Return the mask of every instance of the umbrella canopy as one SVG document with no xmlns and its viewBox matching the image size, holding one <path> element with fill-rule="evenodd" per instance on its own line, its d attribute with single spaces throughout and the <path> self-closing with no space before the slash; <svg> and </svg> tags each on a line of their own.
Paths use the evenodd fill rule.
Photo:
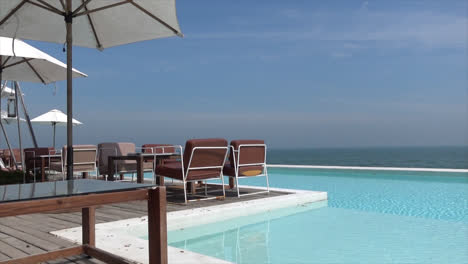
<svg viewBox="0 0 468 264">
<path fill-rule="evenodd" d="M 73 45 L 101 49 L 140 41 L 173 36 L 177 34 L 181 35 L 179 25 L 177 20 L 175 0 L 136 0 L 132 1 L 110 0 L 93 0 L 77 1 L 73 0 L 70 9 L 73 21 Z M 58 43 L 66 43 L 66 30 L 64 18 L 67 12 L 67 1 L 49 0 L 38 1 L 34 0 L 11 0 L 7 1 L 0 1 L 0 35 L 42 41 Z"/>
<path fill-rule="evenodd" d="M 8 117 L 8 115 L 6 111 L 5 110 L 1 110 L 0 117 L 2 122 L 3 122 L 7 124 L 9 124 L 17 122 L 17 118 L 15 117 Z M 25 120 L 26 119 L 20 118 L 20 121 L 24 122 Z"/>
<path fill-rule="evenodd" d="M 59 110 L 55 109 L 52 109 L 52 110 L 37 117 L 32 119 L 31 122 L 38 123 L 53 125 L 61 125 L 65 126 L 67 122 L 67 117 L 64 113 Z M 81 122 L 74 119 L 72 119 L 73 121 L 73 125 L 79 125 L 83 124 Z"/>
<path fill-rule="evenodd" d="M 0 72 L 2 70 L 1 79 L 15 81 L 39 82 L 44 84 L 67 79 L 66 71 L 67 65 L 47 54 L 20 40 L 6 37 L 0 37 Z M 85 77 L 87 75 L 73 68 L 73 77 Z"/>
<path fill-rule="evenodd" d="M 11 0 L 7 1 L 0 1 L 0 35 L 7 36 L 16 36 L 21 38 L 60 43 L 66 43 L 67 53 L 67 162 L 67 179 L 72 179 L 73 173 L 72 97 L 72 49 L 74 45 L 97 48 L 101 50 L 105 48 L 129 43 L 152 39 L 168 37 L 177 35 L 182 36 L 177 19 L 176 13 L 175 0 L 84 0 L 80 1 L 64 0 Z"/>
<path fill-rule="evenodd" d="M 64 113 L 59 110 L 55 109 L 52 109 L 52 110 L 33 119 L 30 121 L 33 122 L 43 124 L 48 124 L 53 126 L 53 146 L 55 149 L 55 142 L 56 126 L 65 126 L 67 123 L 67 117 Z M 82 123 L 74 119 L 72 119 L 73 125 L 81 125 Z"/>
</svg>

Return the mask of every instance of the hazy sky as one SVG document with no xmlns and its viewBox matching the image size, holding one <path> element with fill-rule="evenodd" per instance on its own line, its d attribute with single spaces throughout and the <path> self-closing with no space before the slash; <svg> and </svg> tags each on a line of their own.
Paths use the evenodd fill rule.
<svg viewBox="0 0 468 264">
<path fill-rule="evenodd" d="M 74 117 L 85 124 L 75 129 L 75 143 L 97 143 L 107 141 L 131 141 L 137 143 L 183 143 L 190 138 L 223 137 L 229 140 L 240 138 L 264 138 L 271 147 L 323 147 L 425 145 L 455 145 L 468 144 L 467 15 L 468 1 L 352 1 L 268 0 L 262 1 L 242 0 L 177 0 L 179 22 L 185 37 L 148 41 L 107 49 L 102 52 L 85 48 L 74 48 L 74 67 L 86 73 L 90 77 L 74 80 Z M 65 112 L 66 82 L 58 82 L 56 86 L 22 83 L 30 113 L 34 117 L 53 108 L 58 108 Z M 62 45 L 27 41 L 45 52 L 65 61 Z M 51 127 L 35 125 L 41 146 L 51 145 Z M 65 127 L 58 129 L 58 145 L 65 144 Z M 10 137 L 14 138 L 14 129 L 9 127 Z"/>
</svg>

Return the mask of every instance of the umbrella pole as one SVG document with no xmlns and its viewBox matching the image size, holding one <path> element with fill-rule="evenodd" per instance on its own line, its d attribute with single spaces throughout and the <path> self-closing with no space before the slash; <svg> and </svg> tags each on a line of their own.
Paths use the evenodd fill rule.
<svg viewBox="0 0 468 264">
<path fill-rule="evenodd" d="M 56 129 L 56 123 L 52 123 L 53 129 L 53 147 L 55 150 L 55 143 Z"/>
<path fill-rule="evenodd" d="M 65 17 L 66 25 L 66 31 L 67 53 L 67 164 L 67 180 L 73 180 L 73 143 L 72 110 L 72 46 L 73 42 L 72 33 L 72 0 L 66 0 L 66 13 Z"/>
<path fill-rule="evenodd" d="M 19 96 L 21 103 L 24 115 L 27 122 L 30 133 L 32 138 L 33 144 L 35 148 L 38 148 L 38 146 L 34 132 L 32 126 L 28 112 L 25 105 L 23 95 L 20 87 L 18 82 L 15 82 L 17 89 L 19 93 Z"/>
<path fill-rule="evenodd" d="M 23 174 L 23 180 L 24 184 L 26 182 L 25 167 L 23 153 L 22 142 L 20 126 L 20 118 L 18 106 L 18 88 L 16 84 L 17 83 L 13 83 L 15 88 L 15 106 L 17 122 L 18 133 L 18 137 L 20 152 L 20 156 Z"/>
<path fill-rule="evenodd" d="M 1 120 L 1 115 L 0 117 L 0 126 L 4 135 L 6 143 L 10 152 L 10 156 L 12 159 L 16 169 L 17 169 L 17 164 L 16 159 L 9 141 L 6 130 L 5 129 Z M 3 88 L 1 85 L 2 77 L 2 68 L 0 67 L 0 87 Z M 1 109 L 1 97 L 0 99 L 0 111 Z M 1 55 L 0 57 L 0 65 L 1 67 Z M 6 82 L 5 85 L 6 87 Z M 2 89 L 0 92 L 1 93 Z M 11 167 L 11 164 L 10 165 Z"/>
</svg>

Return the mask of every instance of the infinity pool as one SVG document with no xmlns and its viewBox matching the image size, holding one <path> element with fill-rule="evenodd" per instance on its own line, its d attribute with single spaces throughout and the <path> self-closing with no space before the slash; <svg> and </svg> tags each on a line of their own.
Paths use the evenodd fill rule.
<svg viewBox="0 0 468 264">
<path fill-rule="evenodd" d="M 329 201 L 319 208 L 315 205 L 307 205 L 295 208 L 287 208 L 253 216 L 237 218 L 224 222 L 169 232 L 169 244 L 173 246 L 238 263 L 455 263 L 468 263 L 468 173 L 407 172 L 295 169 L 269 168 L 271 187 L 327 191 Z M 264 178 L 243 180 L 240 184 L 263 185 Z"/>
</svg>

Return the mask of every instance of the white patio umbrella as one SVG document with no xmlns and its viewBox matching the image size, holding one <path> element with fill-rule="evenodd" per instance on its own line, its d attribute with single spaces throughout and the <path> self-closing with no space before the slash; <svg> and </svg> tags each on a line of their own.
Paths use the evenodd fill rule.
<svg viewBox="0 0 468 264">
<path fill-rule="evenodd" d="M 17 122 L 17 118 L 15 117 L 8 117 L 8 115 L 6 111 L 2 110 L 1 109 L 0 118 L 1 116 L 1 121 L 7 124 L 11 124 Z M 26 120 L 22 118 L 21 119 L 20 117 L 20 121 L 23 122 Z"/>
<path fill-rule="evenodd" d="M 56 127 L 57 125 L 62 126 L 66 126 L 67 122 L 67 117 L 64 113 L 59 110 L 55 109 L 52 109 L 52 110 L 37 117 L 32 119 L 31 122 L 52 125 L 53 129 L 53 146 L 55 149 L 55 143 Z M 75 119 L 72 119 L 73 124 L 74 126 L 83 124 L 81 122 Z"/>
<path fill-rule="evenodd" d="M 7 1 L 0 1 L 0 35 L 9 36 L 15 36 L 20 38 L 59 43 L 66 43 L 67 49 L 67 63 L 68 67 L 67 76 L 67 152 L 67 178 L 72 179 L 73 154 L 72 149 L 73 142 L 72 125 L 72 46 L 75 45 L 100 49 L 135 42 L 178 35 L 182 36 L 176 16 L 175 0 L 83 0 L 79 1 L 65 0 L 11 0 Z"/>
<path fill-rule="evenodd" d="M 39 82 L 45 84 L 53 82 L 67 79 L 67 65 L 47 54 L 20 40 L 6 37 L 0 37 L 0 84 L 2 84 L 2 79 L 13 81 Z M 71 73 L 71 77 L 85 77 L 85 74 L 74 69 L 70 68 Z M 35 147 L 37 144 L 26 111 L 25 112 L 26 118 L 33 140 Z M 15 92 L 13 94 L 23 102 L 22 92 L 19 92 L 17 97 Z M 18 122 L 18 131 L 20 150 L 21 148 L 21 136 Z M 5 139 L 8 140 L 3 127 L 2 130 L 5 135 Z M 0 25 L 0 33 L 3 33 L 2 27 Z M 0 4 L 0 12 L 4 11 Z M 11 93 L 11 91 L 6 90 L 6 94 Z M 15 89 L 20 87 L 15 85 Z M 22 108 L 25 110 L 24 103 Z M 0 95 L 3 95 L 4 89 Z M 3 0 L 1 3 L 5 3 Z M 3 125 L 0 121 L 0 125 Z"/>
</svg>

